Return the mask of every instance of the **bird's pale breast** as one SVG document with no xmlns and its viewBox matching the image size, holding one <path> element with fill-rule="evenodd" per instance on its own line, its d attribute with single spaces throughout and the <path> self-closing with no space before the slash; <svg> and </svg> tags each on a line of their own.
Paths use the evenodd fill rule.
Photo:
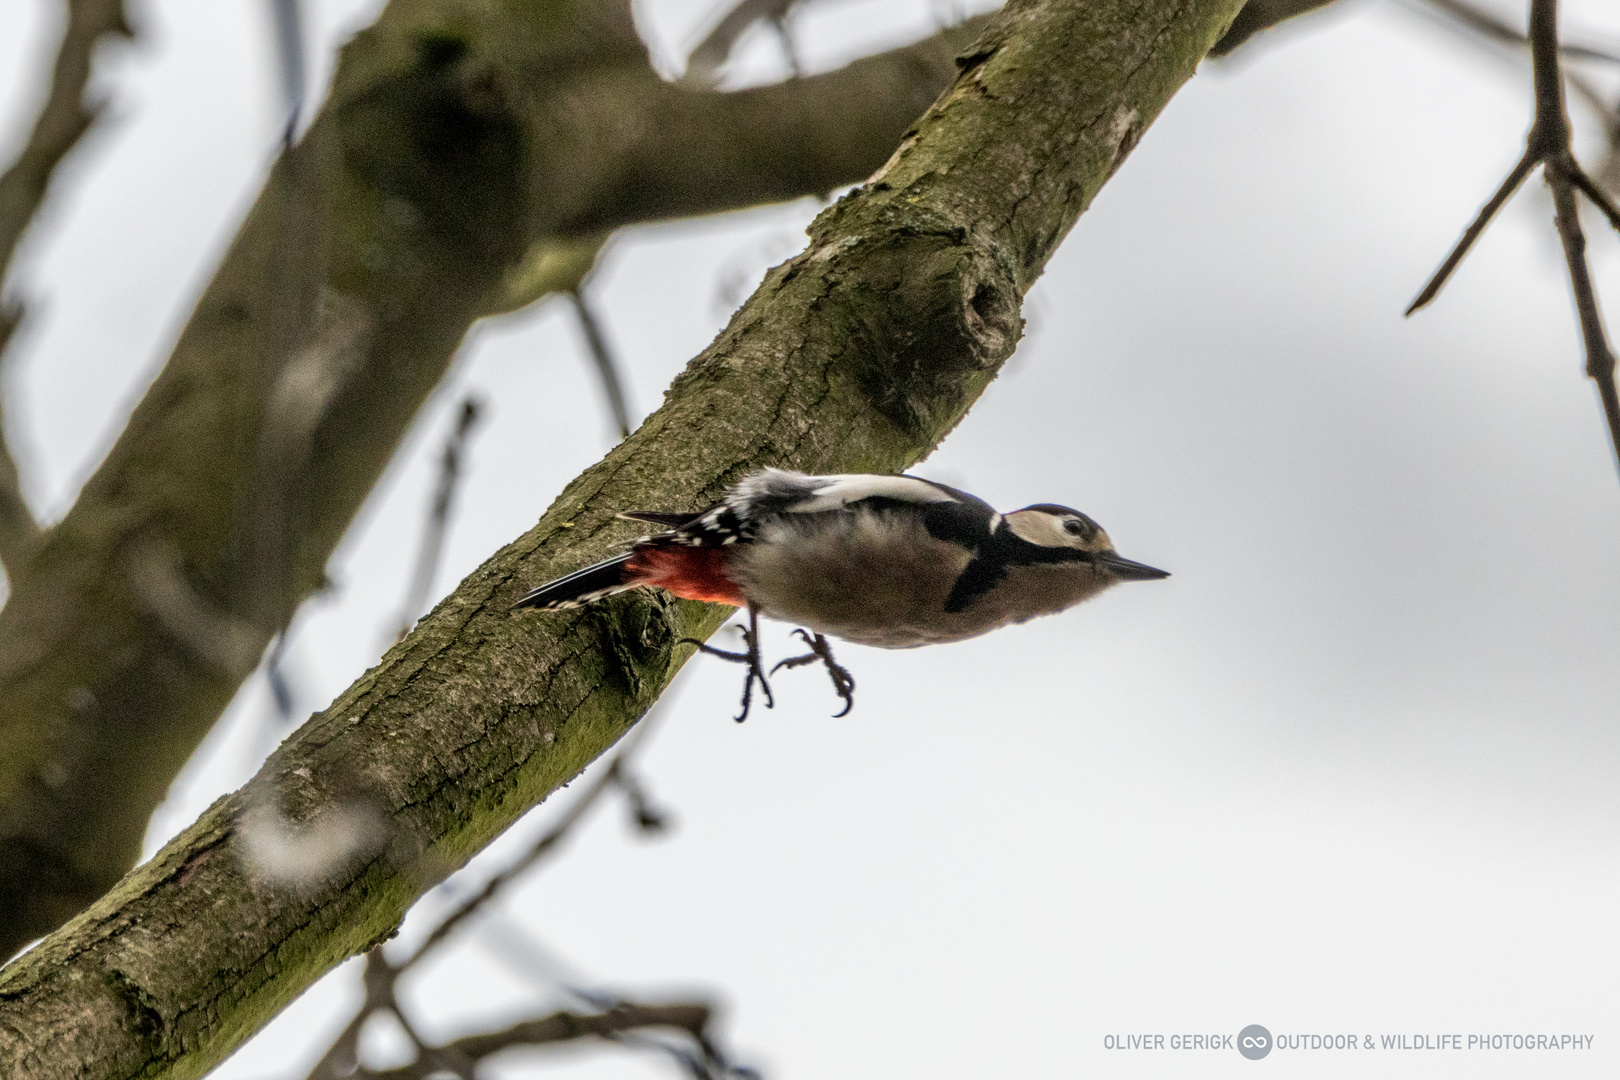
<svg viewBox="0 0 1620 1080">
<path fill-rule="evenodd" d="M 918 518 L 893 512 L 869 512 L 787 515 L 765 525 L 756 541 L 736 551 L 729 572 L 763 614 L 850 641 L 885 648 L 907 648 L 967 639 L 1009 624 L 1060 611 L 1098 592 L 1112 582 L 1085 564 L 1012 567 L 1001 586 L 959 612 L 945 612 L 945 600 L 972 556 L 961 545 L 932 538 Z"/>
</svg>

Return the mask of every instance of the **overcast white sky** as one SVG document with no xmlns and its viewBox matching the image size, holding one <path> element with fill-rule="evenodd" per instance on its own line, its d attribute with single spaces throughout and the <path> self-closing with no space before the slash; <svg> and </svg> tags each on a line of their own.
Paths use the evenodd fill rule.
<svg viewBox="0 0 1620 1080">
<path fill-rule="evenodd" d="M 523 926 L 583 980 L 651 998 L 702 990 L 726 1001 L 726 1042 L 773 1080 L 1115 1076 L 1600 1077 L 1620 1071 L 1620 558 L 1620 485 L 1579 349 L 1544 190 L 1533 181 L 1428 311 L 1403 321 L 1401 311 L 1518 153 L 1528 116 L 1526 64 L 1471 44 L 1413 8 L 1362 0 L 1202 73 L 1182 91 L 1071 235 L 1029 300 L 1026 343 L 960 428 L 920 470 L 1011 508 L 1044 500 L 1079 506 L 1104 524 L 1125 554 L 1174 571 L 1168 582 L 1125 585 L 1080 610 L 973 642 L 903 654 L 841 647 L 861 683 L 854 713 L 841 719 L 819 673 L 783 673 L 777 708 L 734 726 L 737 670 L 699 661 L 678 682 L 644 763 L 648 783 L 679 826 L 667 840 L 637 840 L 615 807 L 410 988 L 422 1028 L 448 1034 L 545 1006 L 544 975 L 510 946 L 508 922 Z M 62 513 L 160 363 L 265 171 L 279 126 L 262 4 L 159 0 L 134 4 L 142 43 L 109 71 L 114 110 L 31 246 L 22 278 L 44 304 L 8 375 L 8 409 L 37 507 Z M 435 596 L 531 524 L 565 482 L 607 450 L 611 435 L 568 311 L 553 305 L 481 326 L 332 565 L 339 591 L 299 619 L 289 661 L 304 712 L 323 706 L 378 656 L 401 601 L 440 442 L 462 391 L 490 399 Z M 596 290 L 642 411 L 724 322 L 723 283 L 792 254 L 816 206 L 806 203 L 628 232 L 608 254 Z M 1592 1034 L 1589 1051 L 1279 1051 L 1257 1064 L 1233 1052 L 1109 1051 L 1110 1035 L 1236 1031 L 1257 1022 L 1277 1034 Z M 255 680 L 153 823 L 152 849 L 250 773 L 270 744 L 268 696 Z M 311 992 L 217 1074 L 237 1079 L 299 1076 L 357 1000 L 353 964 Z M 925 33 L 934 13 L 923 0 L 827 0 L 803 20 L 803 46 L 817 66 Z M 0 128 L 13 145 L 48 31 L 45 0 L 0 0 Z M 626 1080 L 674 1075 L 665 1062 L 606 1049 L 508 1059 L 490 1076 Z M 667 54 L 690 42 L 707 9 L 695 0 L 647 0 L 641 17 Z M 375 2 L 309 0 L 324 52 L 313 78 Z M 1620 11 L 1604 0 L 1570 0 L 1565 25 L 1620 45 Z M 1610 312 L 1620 311 L 1620 239 L 1592 219 L 1593 251 Z M 776 62 L 763 38 L 752 52 L 758 79 Z"/>
</svg>

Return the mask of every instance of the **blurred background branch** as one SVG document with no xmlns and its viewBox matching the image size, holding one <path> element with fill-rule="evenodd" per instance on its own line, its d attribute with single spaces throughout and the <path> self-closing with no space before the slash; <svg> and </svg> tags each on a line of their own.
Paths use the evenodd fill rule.
<svg viewBox="0 0 1620 1080">
<path fill-rule="evenodd" d="M 285 117 L 282 140 L 284 147 L 290 147 L 295 140 L 303 112 L 307 80 L 305 56 L 307 50 L 301 0 L 268 0 L 270 5 L 278 67 L 285 107 Z"/>
<path fill-rule="evenodd" d="M 759 23 L 767 25 L 776 34 L 793 75 L 802 76 L 802 68 L 787 21 L 790 12 L 799 0 L 741 0 L 734 5 L 724 9 L 711 30 L 689 54 L 681 82 L 699 88 L 711 88 L 718 85 L 721 71 L 745 33 Z"/>
<path fill-rule="evenodd" d="M 393 641 L 403 639 L 415 623 L 430 598 L 431 590 L 441 561 L 445 539 L 451 522 L 453 504 L 464 467 L 464 462 L 471 436 L 486 407 L 479 397 L 467 395 L 460 402 L 452 430 L 446 438 L 441 454 L 438 478 L 426 516 L 418 558 L 410 579 Z"/>
<path fill-rule="evenodd" d="M 1516 51 L 1530 49 L 1530 39 L 1526 32 L 1489 9 L 1465 0 L 1413 0 L 1413 4 L 1435 14 L 1441 24 L 1457 30 L 1473 39 L 1501 45 Z M 1231 27 L 1212 51 L 1214 56 L 1226 56 L 1249 42 L 1255 35 L 1280 24 L 1329 6 L 1335 0 L 1249 0 Z M 1563 71 L 1564 80 L 1600 120 L 1609 149 L 1604 163 L 1594 173 L 1609 191 L 1620 190 L 1620 158 L 1616 152 L 1620 145 L 1620 99 L 1601 90 L 1593 81 L 1576 71 Z M 1613 65 L 1620 64 L 1620 52 L 1592 42 L 1561 43 L 1562 56 L 1571 60 Z"/>
<path fill-rule="evenodd" d="M 1257 34 L 1284 22 L 1326 6 L 1335 0 L 1248 0 L 1224 35 L 1211 50 L 1211 55 L 1224 57 L 1246 43 Z"/>
<path fill-rule="evenodd" d="M 569 292 L 568 298 L 575 313 L 600 382 L 607 407 L 620 439 L 628 437 L 632 429 L 628 402 L 619 365 L 608 343 L 603 325 L 587 299 L 582 286 Z"/>
<path fill-rule="evenodd" d="M 22 149 L 0 177 L 0 321 L 0 366 L 4 363 L 15 332 L 25 315 L 25 305 L 11 279 L 13 260 L 22 239 L 44 203 L 56 169 L 94 123 L 101 107 L 86 100 L 95 51 L 106 38 L 132 38 L 121 0 L 68 0 L 66 26 L 50 76 L 48 94 Z M 4 395 L 0 393 L 0 562 L 13 587 L 43 534 L 23 495 L 18 469 L 6 437 Z"/>
<path fill-rule="evenodd" d="M 1553 196 L 1555 226 L 1561 241 L 1586 357 L 1586 374 L 1595 381 L 1617 465 L 1620 471 L 1620 400 L 1615 381 L 1616 360 L 1609 345 L 1591 275 L 1577 203 L 1577 191 L 1591 201 L 1620 233 L 1620 210 L 1574 158 L 1572 132 L 1566 108 L 1556 0 L 1530 0 L 1529 38 L 1533 63 L 1533 119 L 1522 156 L 1405 313 L 1409 316 L 1432 301 L 1498 212 L 1538 166 Z"/>
<path fill-rule="evenodd" d="M 6 347 L 22 316 L 21 306 L 0 298 L 0 568 L 9 582 L 15 582 L 20 575 L 29 557 L 38 544 L 43 532 L 27 502 L 21 487 L 21 477 L 6 434 L 5 411 L 7 396 L 4 392 Z"/>
<path fill-rule="evenodd" d="M 1530 51 L 1531 40 L 1527 33 L 1491 12 L 1462 0 L 1421 0 L 1422 4 L 1440 15 L 1443 24 L 1517 51 Z M 1612 154 L 1620 136 L 1620 100 L 1612 99 L 1579 73 L 1562 69 L 1564 83 L 1575 92 L 1600 120 Z M 1581 44 L 1560 44 L 1561 55 L 1567 59 L 1620 65 L 1620 54 L 1597 46 Z"/>
<path fill-rule="evenodd" d="M 558 987 L 592 1011 L 553 1011 L 491 1031 L 463 1036 L 438 1044 L 423 1038 L 399 997 L 399 982 L 474 919 L 493 914 L 491 907 L 507 887 L 558 851 L 589 812 L 611 791 L 621 792 L 631 811 L 631 824 L 643 835 L 663 832 L 667 814 L 652 807 L 632 770 L 632 759 L 655 725 L 650 715 L 625 739 L 609 764 L 574 798 L 560 818 L 531 844 L 527 851 L 437 918 L 420 943 L 404 959 L 391 959 L 389 947 L 379 946 L 366 953 L 364 975 L 365 997 L 360 1007 L 306 1076 L 308 1080 L 426 1078 L 443 1072 L 471 1080 L 481 1062 L 502 1051 L 588 1039 L 622 1042 L 628 1033 L 669 1028 L 685 1037 L 677 1044 L 652 1039 L 644 1045 L 667 1054 L 696 1080 L 722 1080 L 755 1076 L 754 1071 L 729 1062 L 710 1029 L 713 1006 L 701 1001 L 648 1005 L 613 994 L 570 986 Z M 410 1064 L 393 1068 L 372 1066 L 362 1053 L 361 1036 L 366 1026 L 382 1014 L 397 1019 L 415 1057 Z"/>
</svg>

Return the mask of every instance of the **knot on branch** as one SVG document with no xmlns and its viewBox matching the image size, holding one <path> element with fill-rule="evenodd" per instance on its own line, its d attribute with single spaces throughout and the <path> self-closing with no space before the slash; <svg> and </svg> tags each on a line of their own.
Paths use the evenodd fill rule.
<svg viewBox="0 0 1620 1080">
<path fill-rule="evenodd" d="M 105 984 L 109 993 L 120 1007 L 129 1030 L 154 1051 L 159 1050 L 169 1033 L 169 1025 L 159 1010 L 157 1001 L 150 992 L 118 968 L 110 968 L 105 975 Z"/>
<path fill-rule="evenodd" d="M 587 609 L 586 621 L 599 636 L 606 675 L 620 684 L 633 696 L 640 697 L 649 687 L 659 684 L 668 664 L 676 636 L 672 626 L 671 600 L 660 596 L 642 595 L 642 589 L 632 593 L 610 598 Z"/>
<path fill-rule="evenodd" d="M 877 410 L 909 435 L 919 437 L 948 428 L 1012 352 L 1022 334 L 1021 295 L 1013 275 L 964 228 L 933 225 L 925 228 L 891 226 L 872 240 L 840 248 L 827 256 L 829 330 L 844 336 L 843 347 L 832 350 Z M 844 252 L 859 246 L 860 272 L 845 275 L 838 265 Z"/>
</svg>

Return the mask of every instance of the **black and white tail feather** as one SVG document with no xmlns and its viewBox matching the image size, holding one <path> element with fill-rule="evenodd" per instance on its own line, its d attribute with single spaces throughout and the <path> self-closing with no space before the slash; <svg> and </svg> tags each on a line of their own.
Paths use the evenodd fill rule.
<svg viewBox="0 0 1620 1080">
<path fill-rule="evenodd" d="M 679 542 L 679 528 L 692 524 L 701 515 L 652 511 L 627 511 L 616 516 L 663 527 L 666 531 L 655 535 L 639 537 L 627 543 L 633 549 L 594 564 L 538 587 L 514 603 L 511 610 L 527 609 L 552 611 L 573 609 L 636 587 L 636 582 L 625 581 L 625 567 L 635 555 L 634 547 L 654 541 Z"/>
<path fill-rule="evenodd" d="M 630 551 L 592 565 L 536 588 L 515 603 L 512 609 L 563 610 L 579 607 L 592 602 L 637 587 L 624 581 L 624 567 L 634 556 L 634 551 Z"/>
</svg>

